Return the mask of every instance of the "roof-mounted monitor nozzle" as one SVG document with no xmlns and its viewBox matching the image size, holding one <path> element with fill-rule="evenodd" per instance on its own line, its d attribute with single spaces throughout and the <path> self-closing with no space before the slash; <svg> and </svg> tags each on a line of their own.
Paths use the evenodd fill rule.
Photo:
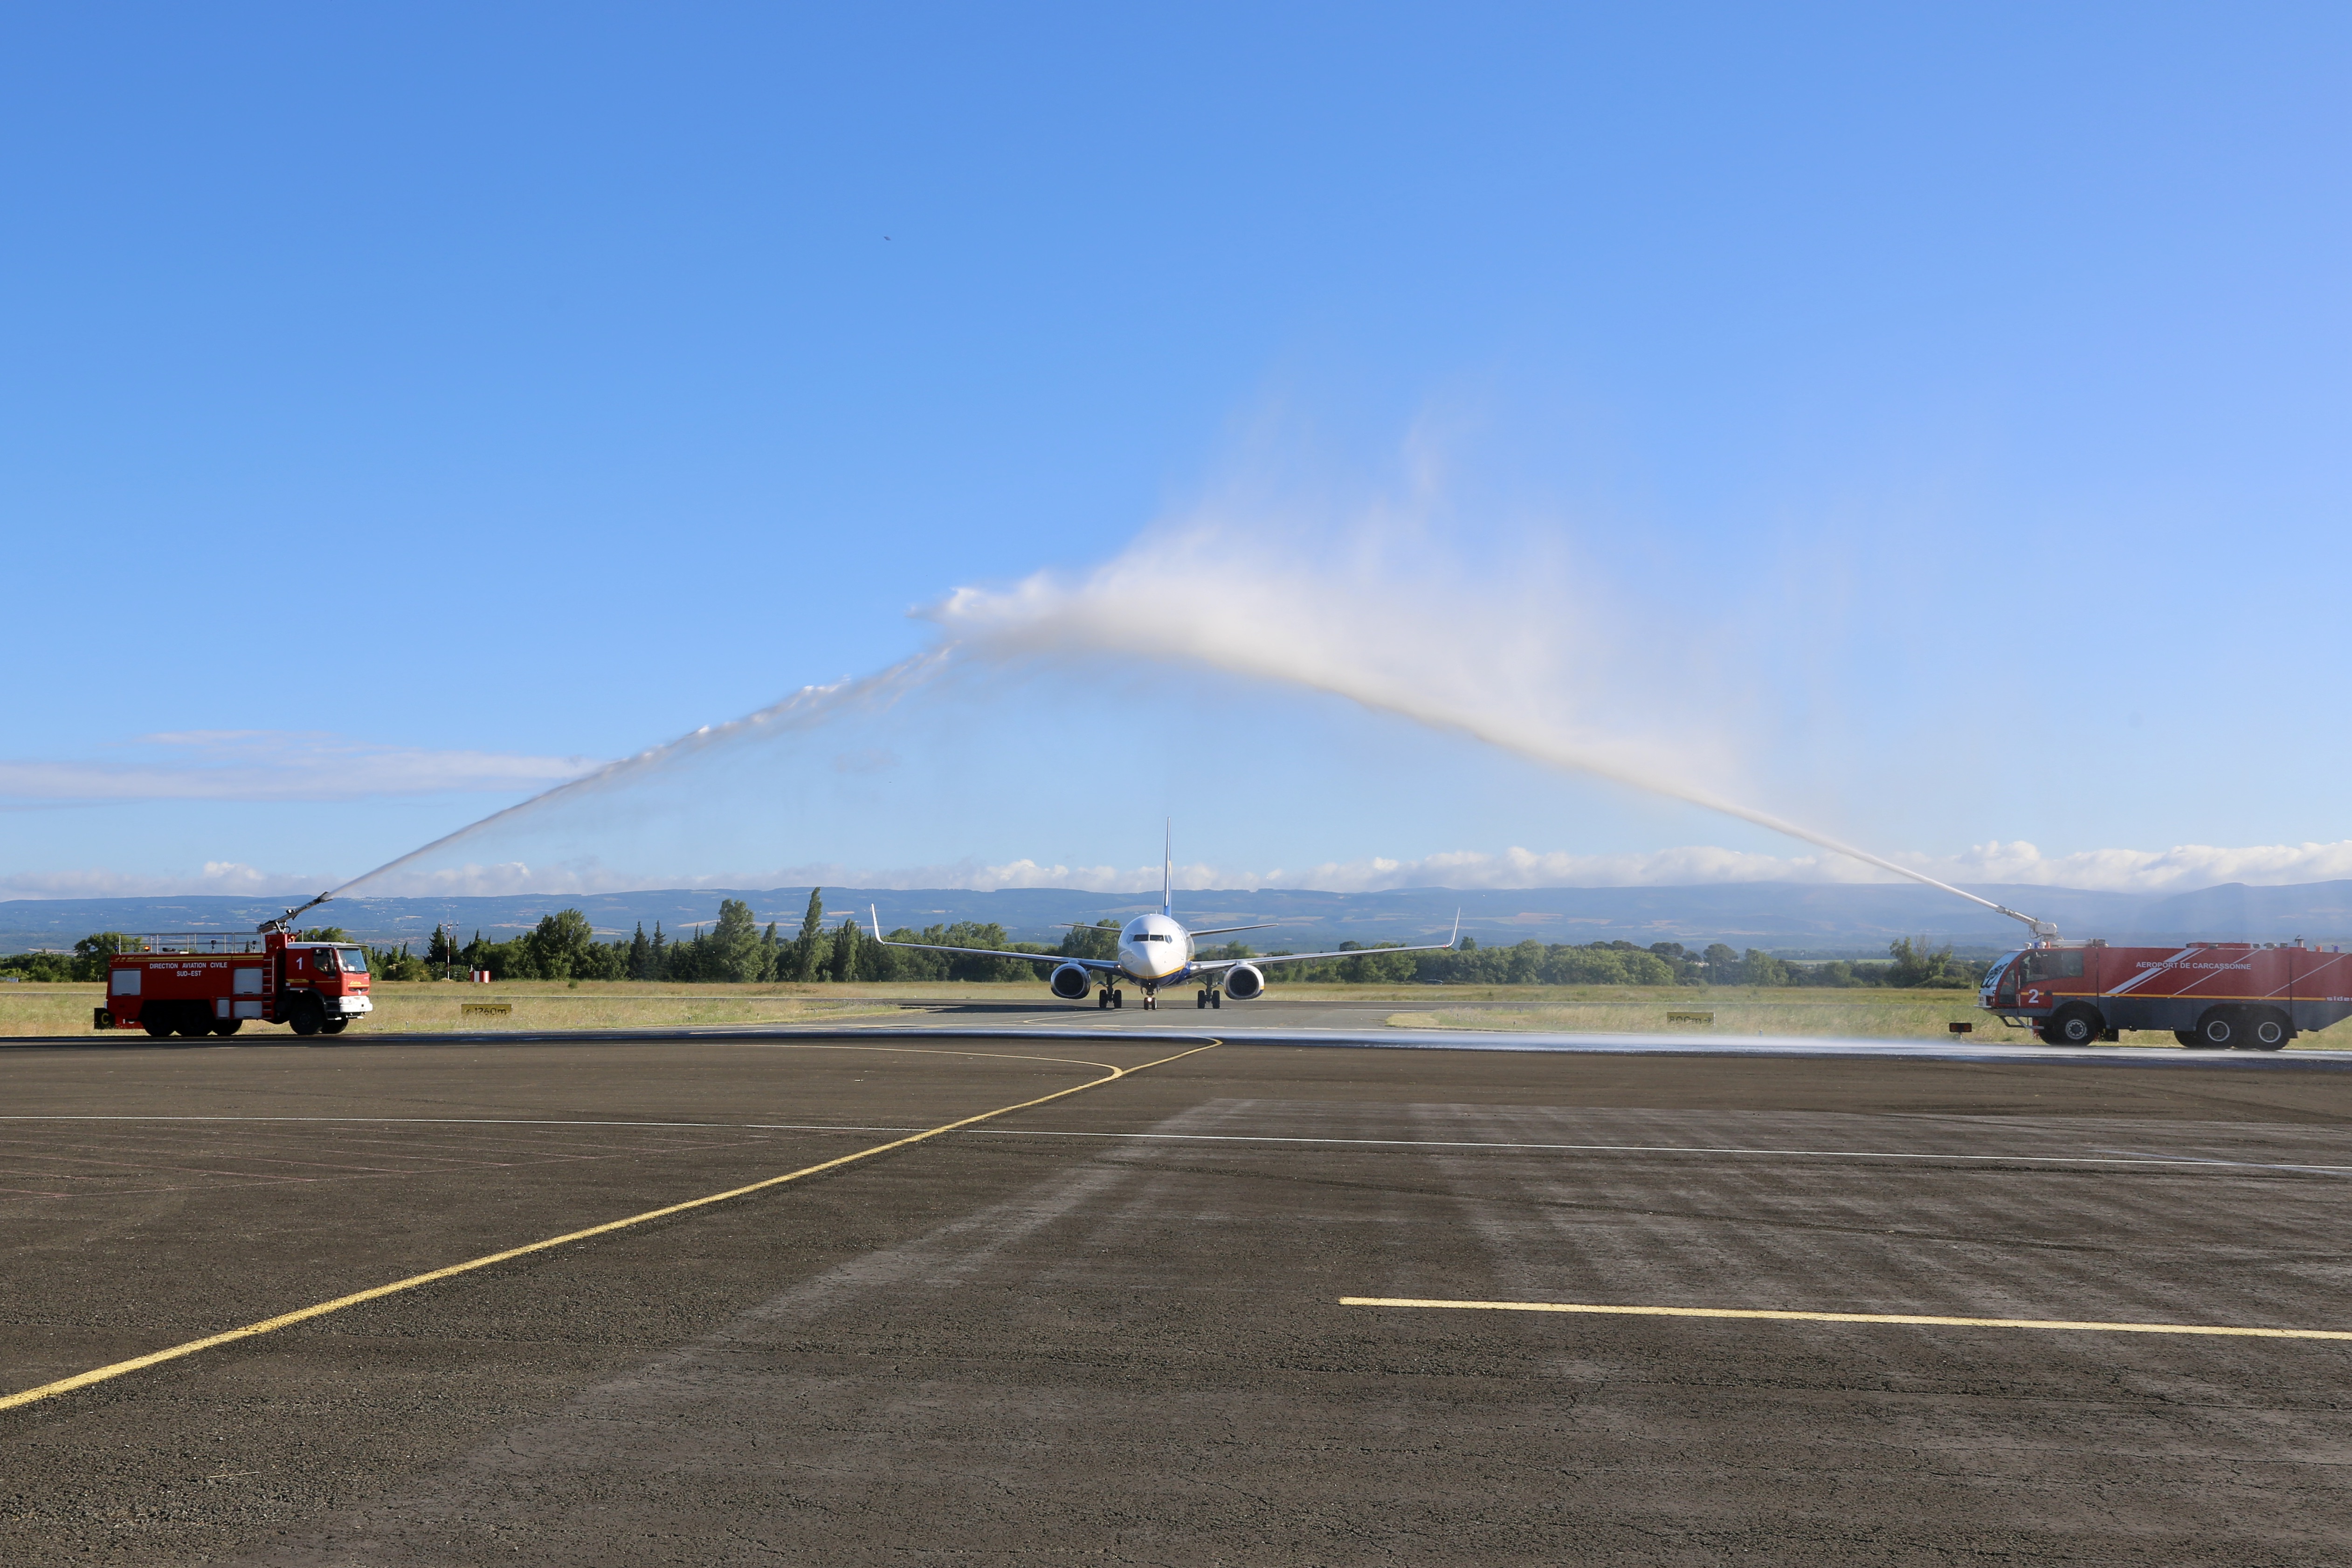
<svg viewBox="0 0 2352 1568">
<path fill-rule="evenodd" d="M 284 915 L 263 922 L 257 929 L 257 932 L 262 934 L 290 931 L 295 919 L 310 909 L 327 901 L 332 896 L 331 892 L 324 892 L 299 907 L 288 910 Z"/>
<path fill-rule="evenodd" d="M 2001 913 L 2026 924 L 2037 941 L 2055 942 L 2059 940 L 2059 929 L 2053 922 L 2045 921 L 1998 904 L 1993 903 L 1992 907 Z"/>
</svg>

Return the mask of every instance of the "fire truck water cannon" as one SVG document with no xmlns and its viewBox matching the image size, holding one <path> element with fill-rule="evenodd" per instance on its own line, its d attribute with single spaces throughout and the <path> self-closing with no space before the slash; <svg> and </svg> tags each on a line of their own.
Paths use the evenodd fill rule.
<svg viewBox="0 0 2352 1568">
<path fill-rule="evenodd" d="M 324 892 L 299 907 L 288 910 L 283 915 L 266 921 L 256 928 L 258 934 L 291 931 L 293 922 L 299 915 L 332 899 L 333 893 Z"/>
<path fill-rule="evenodd" d="M 2053 922 L 2044 921 L 1990 900 L 1906 868 L 1894 866 L 1889 862 L 1879 862 L 1927 885 L 1933 886 L 2017 921 L 2027 926 L 2037 942 L 2059 941 L 2059 930 Z"/>
</svg>

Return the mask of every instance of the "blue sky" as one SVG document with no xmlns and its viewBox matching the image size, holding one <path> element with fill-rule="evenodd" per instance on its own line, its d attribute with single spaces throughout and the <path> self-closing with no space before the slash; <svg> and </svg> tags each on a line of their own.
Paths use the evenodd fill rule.
<svg viewBox="0 0 2352 1568">
<path fill-rule="evenodd" d="M 1742 799 L 1958 874 L 2112 881 L 2350 875 L 2342 584 L 2352 575 L 2347 17 L 2331 7 L 1192 7 L 1140 16 L 1086 9 L 18 6 L 1 17 L 0 486 L 13 680 L 0 758 L 0 895 L 291 885 L 357 873 L 577 771 L 907 657 L 950 634 L 909 610 L 1047 573 L 1059 584 L 1209 537 L 1217 559 L 1165 574 L 1179 602 L 1391 605 L 1402 647 L 1542 647 L 1531 701 L 1582 731 L 1667 746 Z M 985 666 L 891 710 L 714 760 L 468 847 L 447 875 L 656 885 L 773 874 L 1118 879 L 1151 862 L 1163 814 L 1202 879 L 1625 879 L 1818 872 L 1802 845 L 1264 679 L 1062 650 L 1046 668 Z"/>
</svg>

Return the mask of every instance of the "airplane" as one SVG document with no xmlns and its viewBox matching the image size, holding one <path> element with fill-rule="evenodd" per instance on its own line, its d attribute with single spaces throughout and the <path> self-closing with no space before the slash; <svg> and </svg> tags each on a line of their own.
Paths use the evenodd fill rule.
<svg viewBox="0 0 2352 1568">
<path fill-rule="evenodd" d="M 882 933 L 877 909 L 869 905 L 874 938 L 881 945 L 966 955 L 1010 958 L 1054 965 L 1048 984 L 1055 997 L 1076 1003 L 1097 987 L 1097 1008 L 1119 1008 L 1125 1005 L 1120 981 L 1132 981 L 1142 993 L 1142 1007 L 1157 1011 L 1161 988 L 1197 981 L 1196 1008 L 1221 1008 L 1226 994 L 1240 1002 L 1259 998 L 1265 992 L 1264 966 L 1354 956 L 1368 950 L 1386 953 L 1450 951 L 1459 940 L 1460 915 L 1447 943 L 1239 959 L 1202 960 L 1196 957 L 1195 938 L 1269 928 L 1276 922 L 1190 931 L 1174 918 L 1172 904 L 1172 831 L 1163 856 L 1163 903 L 1160 912 L 1140 914 L 1127 921 L 1118 933 L 1118 958 L 1108 960 L 887 941 Z M 1065 922 L 1074 929 L 1097 930 L 1082 922 Z"/>
</svg>

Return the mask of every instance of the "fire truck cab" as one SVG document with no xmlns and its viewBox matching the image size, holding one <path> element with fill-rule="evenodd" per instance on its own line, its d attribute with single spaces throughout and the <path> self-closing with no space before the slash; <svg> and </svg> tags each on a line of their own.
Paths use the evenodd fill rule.
<svg viewBox="0 0 2352 1568">
<path fill-rule="evenodd" d="M 94 1028 L 142 1028 L 151 1037 L 233 1036 L 247 1022 L 285 1023 L 298 1035 L 339 1034 L 373 1009 L 365 950 L 352 942 L 299 942 L 283 929 L 267 929 L 252 937 L 201 933 L 164 933 L 125 938 L 126 949 L 110 957 L 107 1002 L 93 1011 Z"/>
<path fill-rule="evenodd" d="M 2352 1014 L 2352 955 L 2303 944 L 2200 942 L 2172 947 L 2112 947 L 2103 941 L 2062 942 L 2053 939 L 2005 954 L 1989 966 L 1979 1003 L 2013 1026 L 2028 1026 L 2045 1043 L 2080 1046 L 2117 1038 L 2119 1030 L 2170 1030 L 2183 1046 L 2205 1048 L 2280 1049 L 2300 1033 L 2326 1028 Z"/>
</svg>

